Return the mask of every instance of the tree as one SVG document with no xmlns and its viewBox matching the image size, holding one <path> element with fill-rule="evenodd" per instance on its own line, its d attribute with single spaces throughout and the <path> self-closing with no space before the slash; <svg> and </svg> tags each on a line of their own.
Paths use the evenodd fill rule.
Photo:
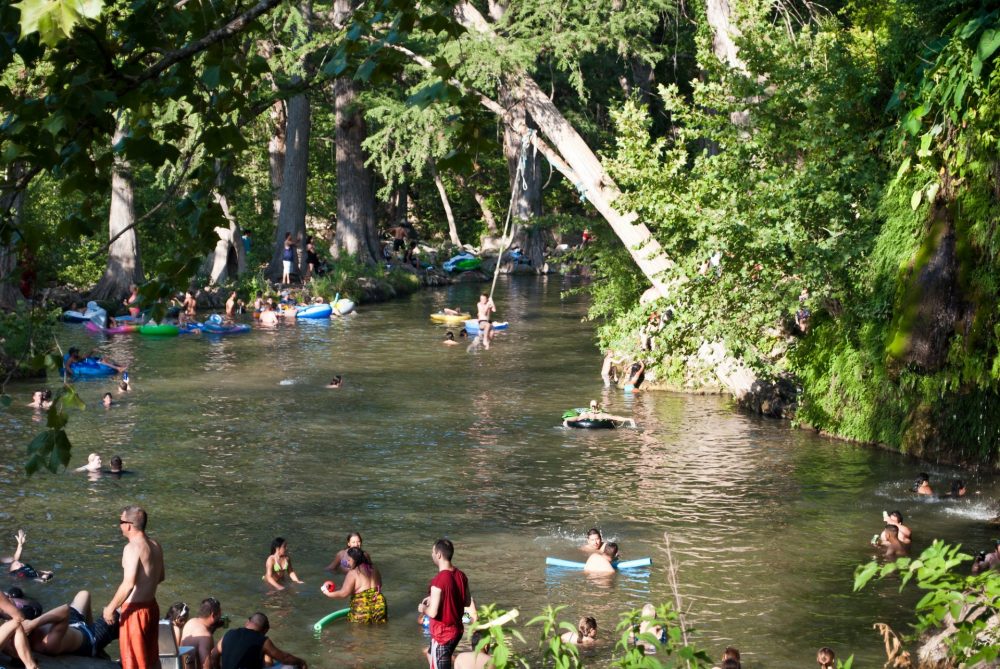
<svg viewBox="0 0 1000 669">
<path fill-rule="evenodd" d="M 310 128 L 310 113 L 308 96 L 303 93 L 294 96 L 287 101 L 287 110 L 285 140 L 285 156 L 281 190 L 279 195 L 280 207 L 275 237 L 275 245 L 269 272 L 272 279 L 278 281 L 282 275 L 282 256 L 286 234 L 290 234 L 300 252 L 299 258 L 304 258 L 306 201 L 306 189 L 308 174 L 308 148 Z M 301 274 L 298 259 L 292 262 L 295 270 Z"/>
</svg>

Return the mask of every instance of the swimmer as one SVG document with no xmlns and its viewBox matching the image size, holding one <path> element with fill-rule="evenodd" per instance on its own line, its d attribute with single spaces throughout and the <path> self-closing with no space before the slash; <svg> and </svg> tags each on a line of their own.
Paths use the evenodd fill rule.
<svg viewBox="0 0 1000 669">
<path fill-rule="evenodd" d="M 903 557 L 907 555 L 908 550 L 906 545 L 899 540 L 899 529 L 896 525 L 887 524 L 881 535 L 876 540 L 876 546 L 880 548 L 884 551 L 884 557 L 888 560 L 894 560 L 899 557 Z"/>
<path fill-rule="evenodd" d="M 91 453 L 88 457 L 88 463 L 75 469 L 74 472 L 79 472 L 98 473 L 101 471 L 103 463 L 101 457 L 95 453 Z"/>
<path fill-rule="evenodd" d="M 724 651 L 722 657 L 722 667 L 726 667 L 726 663 L 729 662 L 734 669 L 741 669 L 741 659 L 739 650 L 733 647 L 727 647 Z"/>
<path fill-rule="evenodd" d="M 493 661 L 490 654 L 492 650 L 492 644 L 489 640 L 488 634 L 483 630 L 477 630 L 472 633 L 471 640 L 472 650 L 456 654 L 453 661 L 453 669 L 485 669 L 488 667 L 493 667 Z M 488 641 L 480 647 L 480 644 L 484 638 Z"/>
<path fill-rule="evenodd" d="M 496 310 L 493 300 L 483 292 L 480 297 L 477 307 L 477 314 L 478 324 L 482 337 L 482 342 L 485 349 L 489 349 L 489 345 L 493 338 L 494 333 L 490 317 Z"/>
<path fill-rule="evenodd" d="M 111 408 L 113 401 L 111 392 L 106 392 L 102 397 L 102 405 L 106 408 Z"/>
<path fill-rule="evenodd" d="M 94 356 L 94 350 L 90 351 L 87 356 L 81 356 L 78 348 L 72 346 L 68 351 L 68 357 L 65 362 L 64 367 L 69 376 L 73 376 L 73 365 L 87 361 L 96 362 L 100 362 L 108 366 L 113 368 L 120 373 L 126 371 L 127 367 L 119 364 L 109 359 Z"/>
<path fill-rule="evenodd" d="M 645 653 L 654 653 L 657 648 L 646 640 L 640 640 L 639 637 L 643 635 L 651 635 L 661 643 L 665 643 L 666 640 L 664 628 L 660 625 L 654 624 L 657 615 L 655 607 L 652 604 L 648 603 L 643 606 L 640 616 L 640 622 L 637 636 L 634 626 L 629 635 L 629 642 L 634 645 L 641 645 Z"/>
<path fill-rule="evenodd" d="M 929 482 L 929 477 L 927 473 L 921 472 L 918 476 L 914 488 L 914 492 L 919 495 L 932 495 L 934 494 Z"/>
<path fill-rule="evenodd" d="M 579 549 L 586 552 L 593 553 L 599 551 L 603 545 L 603 540 L 601 532 L 598 528 L 592 528 L 587 532 L 586 543 Z"/>
<path fill-rule="evenodd" d="M 230 295 L 225 304 L 225 313 L 228 318 L 231 319 L 235 316 L 237 304 L 237 291 L 232 291 Z"/>
<path fill-rule="evenodd" d="M 265 564 L 265 573 L 262 578 L 272 587 L 278 590 L 285 590 L 283 583 L 287 575 L 294 583 L 305 583 L 299 579 L 293 569 L 288 551 L 287 540 L 277 536 L 271 544 L 271 552 Z"/>
<path fill-rule="evenodd" d="M 47 409 L 51 407 L 52 403 L 52 391 L 48 389 L 43 389 L 34 392 L 32 398 L 32 402 L 26 405 L 29 407 L 39 409 Z"/>
<path fill-rule="evenodd" d="M 382 586 L 381 575 L 365 552 L 357 547 L 347 549 L 348 573 L 341 588 L 334 589 L 332 583 L 321 588 L 321 592 L 329 598 L 343 598 L 350 597 L 350 611 L 347 618 L 350 622 L 364 624 L 383 624 L 387 622 L 387 608 L 385 598 L 381 590 Z"/>
<path fill-rule="evenodd" d="M 598 574 L 611 574 L 616 571 L 612 563 L 618 559 L 618 545 L 612 541 L 604 544 L 601 550 L 591 554 L 586 563 L 583 570 L 585 573 Z"/>
<path fill-rule="evenodd" d="M 644 378 L 645 363 L 641 361 L 637 361 L 631 366 L 627 380 L 626 380 L 623 388 L 625 392 L 635 392 L 640 390 L 639 386 L 642 382 Z"/>
<path fill-rule="evenodd" d="M 337 375 L 333 377 L 330 383 L 325 386 L 326 388 L 335 389 L 339 389 L 342 385 L 342 375 Z"/>
<path fill-rule="evenodd" d="M 26 543 L 26 534 L 23 529 L 19 529 L 15 536 L 17 547 L 13 557 L 5 558 L 0 559 L 2 563 L 9 564 L 8 574 L 11 578 L 20 579 L 28 579 L 40 582 L 48 582 L 54 575 L 52 571 L 35 570 L 33 567 L 21 561 L 24 544 Z"/>
<path fill-rule="evenodd" d="M 461 330 L 460 331 L 459 338 L 467 338 L 468 336 L 467 330 L 463 329 Z"/>
<path fill-rule="evenodd" d="M 820 668 L 821 669 L 834 669 L 836 664 L 834 651 L 828 647 L 822 647 L 817 652 L 816 661 Z"/>
<path fill-rule="evenodd" d="M 966 495 L 967 491 L 966 485 L 964 481 L 959 479 L 952 480 L 949 493 L 945 494 L 946 497 L 957 498 L 963 497 Z"/>
<path fill-rule="evenodd" d="M 119 479 L 126 472 L 123 467 L 123 459 L 118 455 L 114 455 L 110 461 L 110 469 L 107 473 Z"/>
<path fill-rule="evenodd" d="M 588 410 L 580 413 L 574 417 L 564 419 L 563 423 L 566 427 L 570 427 L 572 423 L 583 421 L 608 420 L 630 426 L 634 428 L 636 425 L 634 419 L 615 415 L 604 412 L 602 408 L 595 400 L 591 400 Z"/>
<path fill-rule="evenodd" d="M 460 316 L 464 314 L 457 308 L 450 308 L 446 307 L 441 310 L 442 314 L 454 316 Z"/>
<path fill-rule="evenodd" d="M 266 303 L 261 311 L 259 319 L 261 325 L 266 326 L 276 326 L 278 322 L 277 317 L 272 305 L 270 303 Z"/>
<path fill-rule="evenodd" d="M 886 524 L 891 525 L 895 525 L 898 529 L 898 537 L 901 543 L 906 544 L 911 544 L 911 531 L 909 527 L 904 524 L 901 512 L 897 510 L 887 514 L 883 511 L 883 519 Z"/>
<path fill-rule="evenodd" d="M 583 646 L 588 646 L 592 645 L 596 642 L 597 632 L 597 626 L 596 619 L 592 617 L 587 616 L 580 619 L 576 631 L 568 631 L 561 635 L 561 640 L 565 643 Z"/>
<path fill-rule="evenodd" d="M 347 553 L 350 548 L 357 548 L 361 549 L 363 541 L 361 535 L 357 532 L 352 532 L 347 536 L 346 543 L 346 547 L 338 552 L 334 557 L 330 564 L 324 569 L 327 571 L 347 574 L 350 570 L 350 566 Z M 368 558 L 370 562 L 370 556 Z"/>
<path fill-rule="evenodd" d="M 130 378 L 129 377 L 128 372 L 123 372 L 122 377 L 118 385 L 118 393 L 120 394 L 132 391 L 131 390 Z"/>
<path fill-rule="evenodd" d="M 459 344 L 455 339 L 453 332 L 448 331 L 445 336 L 443 344 L 449 346 L 454 346 Z"/>
</svg>

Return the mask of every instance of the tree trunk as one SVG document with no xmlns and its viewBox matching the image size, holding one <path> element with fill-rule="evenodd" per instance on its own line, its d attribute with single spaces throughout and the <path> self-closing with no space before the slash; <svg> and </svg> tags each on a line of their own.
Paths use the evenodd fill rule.
<svg viewBox="0 0 1000 669">
<path fill-rule="evenodd" d="M 272 198 L 272 221 L 276 223 L 279 217 L 281 201 L 280 195 L 284 180 L 284 169 L 286 148 L 285 144 L 287 116 L 285 100 L 278 100 L 270 107 L 270 114 L 274 124 L 274 131 L 268 143 L 269 167 Z"/>
<path fill-rule="evenodd" d="M 302 276 L 298 261 L 304 258 L 305 236 L 306 190 L 308 174 L 308 146 L 310 130 L 310 113 L 308 97 L 304 94 L 299 94 L 287 100 L 286 147 L 282 184 L 280 199 L 281 204 L 276 229 L 275 246 L 269 270 L 269 276 L 276 281 L 282 277 L 282 256 L 286 233 L 291 233 L 299 248 L 299 254 L 293 264 L 293 271 Z"/>
<path fill-rule="evenodd" d="M 706 0 L 706 17 L 713 34 L 712 44 L 714 53 L 718 59 L 732 69 L 746 75 L 750 74 L 746 64 L 739 56 L 739 50 L 735 43 L 735 39 L 741 36 L 739 29 L 733 24 L 730 0 Z M 729 118 L 734 125 L 745 126 L 749 123 L 749 111 L 732 111 Z"/>
<path fill-rule="evenodd" d="M 437 170 L 433 159 L 429 159 L 428 162 L 429 169 L 440 196 L 448 224 L 449 236 L 452 243 L 457 246 L 462 246 L 458 233 L 452 209 L 450 205 L 444 184 Z"/>
<path fill-rule="evenodd" d="M 621 194 L 595 154 L 527 73 L 516 73 L 516 77 L 527 111 L 540 130 L 554 146 L 550 146 L 509 115 L 505 109 L 488 98 L 479 97 L 483 105 L 500 115 L 506 124 L 512 125 L 515 132 L 530 135 L 531 141 L 556 168 L 581 189 L 581 194 L 587 198 L 609 223 L 643 273 L 661 296 L 667 297 L 670 289 L 662 274 L 673 265 L 646 225 L 636 222 L 637 216 L 634 212 L 622 213 L 612 204 Z M 489 37 L 495 37 L 480 13 L 467 2 L 459 2 L 454 11 L 457 20 L 468 29 L 482 33 Z"/>
<path fill-rule="evenodd" d="M 23 171 L 23 164 L 18 161 L 9 165 L 6 171 L 6 177 L 0 198 L 0 211 L 11 212 L 11 218 L 15 231 L 10 234 L 11 238 L 8 244 L 0 245 L 0 308 L 10 311 L 15 309 L 21 296 L 16 283 L 17 279 L 16 272 L 18 261 L 17 238 L 16 230 L 20 229 L 23 213 L 24 191 L 14 191 L 15 186 Z"/>
<path fill-rule="evenodd" d="M 236 218 L 229 206 L 227 195 L 221 189 L 216 189 L 213 195 L 216 202 L 222 211 L 224 217 L 229 223 L 228 227 L 219 227 L 215 229 L 219 239 L 214 250 L 209 280 L 211 285 L 217 285 L 225 281 L 227 277 L 236 277 L 243 274 L 246 270 L 246 257 L 240 227 Z M 219 182 L 224 182 L 227 175 L 221 172 Z M 224 170 L 231 171 L 230 166 Z"/>
<path fill-rule="evenodd" d="M 501 87 L 500 102 L 511 117 L 513 124 L 505 126 L 503 139 L 505 157 L 507 161 L 511 194 L 511 246 L 517 246 L 530 261 L 532 268 L 539 272 L 544 263 L 544 240 L 539 240 L 545 234 L 529 223 L 532 219 L 542 214 L 542 185 L 540 163 L 535 148 L 529 143 L 522 146 L 522 134 L 515 131 L 513 127 L 522 127 L 534 130 L 536 126 L 527 112 L 523 97 L 518 94 L 520 90 L 514 82 L 506 81 Z"/>
<path fill-rule="evenodd" d="M 130 285 L 142 283 L 143 274 L 137 234 L 135 229 L 134 184 L 130 164 L 121 155 L 115 155 L 112 171 L 111 198 L 109 217 L 109 230 L 111 242 L 109 246 L 107 267 L 103 276 L 91 292 L 90 298 L 94 300 L 119 300 L 128 295 Z M 120 118 L 111 144 L 117 144 L 128 135 L 125 118 Z"/>
<path fill-rule="evenodd" d="M 343 76 L 336 79 L 334 86 L 335 95 L 336 117 L 337 215 L 336 247 L 338 252 L 354 256 L 366 263 L 373 263 L 378 257 L 379 246 L 375 226 L 374 190 L 370 171 L 365 166 L 367 156 L 361 145 L 366 136 L 366 126 L 356 103 L 357 90 L 351 76 Z M 337 0 L 340 5 L 345 0 Z"/>
</svg>

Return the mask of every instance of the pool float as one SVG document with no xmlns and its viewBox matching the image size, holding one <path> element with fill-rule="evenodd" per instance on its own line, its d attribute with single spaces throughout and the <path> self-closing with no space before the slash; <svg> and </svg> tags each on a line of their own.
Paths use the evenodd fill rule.
<svg viewBox="0 0 1000 669">
<path fill-rule="evenodd" d="M 343 608 L 345 609 L 338 610 L 331 613 L 317 621 L 313 626 L 313 630 L 320 633 L 325 625 L 337 619 L 345 617 L 349 614 L 351 608 Z"/>
<path fill-rule="evenodd" d="M 296 318 L 307 319 L 318 319 L 329 318 L 334 310 L 330 304 L 320 303 L 306 306 L 298 308 L 294 314 Z"/>
<path fill-rule="evenodd" d="M 477 335 L 480 333 L 479 325 L 479 321 L 475 319 L 470 319 L 465 321 L 465 329 L 468 334 Z M 492 329 L 495 331 L 508 329 L 510 323 L 506 322 L 492 322 Z"/>
<path fill-rule="evenodd" d="M 430 315 L 431 320 L 438 323 L 453 324 L 460 324 L 471 318 L 471 314 L 465 312 L 458 314 L 446 314 L 442 312 L 438 312 Z"/>
<path fill-rule="evenodd" d="M 354 302 L 345 298 L 340 299 L 336 299 L 333 304 L 333 311 L 342 316 L 348 315 L 354 311 L 356 306 Z"/>
<path fill-rule="evenodd" d="M 85 325 L 85 329 L 90 332 L 104 334 L 108 335 L 119 334 L 133 333 L 138 331 L 139 326 L 135 325 L 126 324 L 108 328 L 103 328 L 91 321 L 88 321 Z"/>
<path fill-rule="evenodd" d="M 107 317 L 107 312 L 94 301 L 89 301 L 84 313 L 77 311 L 68 310 L 63 313 L 62 318 L 63 322 L 76 323 L 81 323 L 92 322 L 101 327 L 105 325 Z"/>
<path fill-rule="evenodd" d="M 70 369 L 72 377 L 100 377 L 111 376 L 117 374 L 117 369 L 100 361 L 99 358 L 89 357 L 83 360 L 73 363 Z M 63 359 L 64 372 L 68 362 L 69 354 L 64 354 Z"/>
<path fill-rule="evenodd" d="M 612 564 L 614 568 L 619 570 L 649 566 L 652 564 L 651 558 L 642 558 L 633 560 L 614 562 Z M 585 563 L 560 559 L 552 557 L 546 557 L 546 565 L 566 568 L 581 569 L 585 568 Z"/>
<path fill-rule="evenodd" d="M 139 327 L 139 333 L 146 336 L 165 337 L 171 337 L 179 335 L 181 330 L 177 325 L 169 324 L 153 325 L 147 324 Z"/>
<path fill-rule="evenodd" d="M 213 323 L 206 323 L 201 327 L 203 334 L 220 335 L 230 335 L 247 333 L 251 331 L 251 326 L 243 324 L 225 325 Z"/>
<path fill-rule="evenodd" d="M 477 269 L 482 265 L 482 260 L 468 253 L 463 253 L 453 257 L 442 264 L 442 268 L 446 271 L 450 272 L 461 271 L 467 271 Z"/>
<path fill-rule="evenodd" d="M 615 421 L 608 419 L 583 419 L 581 420 L 564 420 L 563 424 L 567 427 L 582 429 L 616 429 Z"/>
</svg>

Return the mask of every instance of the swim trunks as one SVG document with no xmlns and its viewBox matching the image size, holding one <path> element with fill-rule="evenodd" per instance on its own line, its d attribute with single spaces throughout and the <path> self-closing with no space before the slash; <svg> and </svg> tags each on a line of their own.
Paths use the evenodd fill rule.
<svg viewBox="0 0 1000 669">
<path fill-rule="evenodd" d="M 120 636 L 119 641 L 122 669 L 149 669 L 158 665 L 158 628 L 159 610 L 156 600 L 142 603 L 130 602 L 121 605 Z"/>
<path fill-rule="evenodd" d="M 462 636 L 460 636 L 447 643 L 442 644 L 432 638 L 429 648 L 430 662 L 432 669 L 452 669 L 453 665 L 453 655 Z"/>
<path fill-rule="evenodd" d="M 352 595 L 350 603 L 350 611 L 348 615 L 348 620 L 353 623 L 372 624 L 383 624 L 387 622 L 387 607 L 384 595 L 376 589 L 369 589 Z"/>
<path fill-rule="evenodd" d="M 37 579 L 41 577 L 37 571 L 29 565 L 25 564 L 19 568 L 9 573 L 10 577 L 18 579 Z"/>
<path fill-rule="evenodd" d="M 96 652 L 96 640 L 92 629 L 89 627 L 83 614 L 71 606 L 69 607 L 69 627 L 74 628 L 80 631 L 82 638 L 80 646 L 70 654 L 86 657 L 94 657 Z"/>
</svg>

